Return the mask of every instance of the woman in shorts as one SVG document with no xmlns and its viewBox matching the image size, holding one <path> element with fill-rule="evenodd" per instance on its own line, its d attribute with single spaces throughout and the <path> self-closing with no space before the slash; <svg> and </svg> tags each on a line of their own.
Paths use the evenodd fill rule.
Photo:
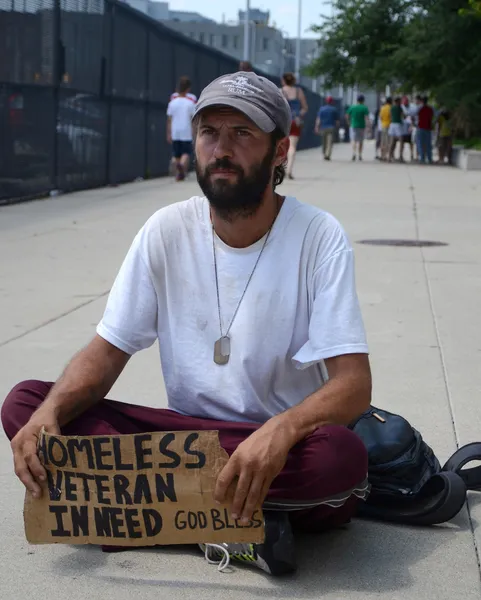
<svg viewBox="0 0 481 600">
<path fill-rule="evenodd" d="M 296 85 L 296 77 L 291 73 L 284 73 L 282 80 L 282 92 L 288 103 L 291 109 L 292 119 L 291 128 L 289 136 L 290 144 L 287 163 L 287 175 L 289 179 L 294 179 L 293 174 L 293 168 L 297 146 L 302 130 L 303 121 L 304 117 L 308 110 L 307 102 L 302 88 Z"/>
</svg>

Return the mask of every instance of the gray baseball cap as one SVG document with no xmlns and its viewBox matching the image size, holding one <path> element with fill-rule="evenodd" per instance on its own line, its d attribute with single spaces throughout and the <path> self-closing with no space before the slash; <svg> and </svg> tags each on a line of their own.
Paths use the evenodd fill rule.
<svg viewBox="0 0 481 600">
<path fill-rule="evenodd" d="M 285 136 L 289 135 L 292 119 L 290 107 L 280 89 L 269 80 L 252 72 L 241 71 L 233 74 L 224 75 L 216 79 L 204 88 L 196 105 L 194 117 L 207 107 L 218 106 L 227 106 L 239 110 L 255 123 L 263 132 L 270 133 L 277 127 Z"/>
</svg>

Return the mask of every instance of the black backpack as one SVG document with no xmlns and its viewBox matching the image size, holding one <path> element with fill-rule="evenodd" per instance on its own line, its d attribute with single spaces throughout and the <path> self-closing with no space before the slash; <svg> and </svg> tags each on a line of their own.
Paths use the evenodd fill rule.
<svg viewBox="0 0 481 600">
<path fill-rule="evenodd" d="M 481 460 L 481 443 L 472 443 L 458 449 L 442 468 L 431 447 L 425 443 L 420 433 L 403 417 L 372 406 L 348 427 L 363 440 L 368 452 L 368 477 L 371 488 L 370 494 L 365 502 L 360 503 L 358 516 L 385 521 L 419 525 L 432 525 L 442 523 L 451 519 L 459 512 L 465 503 L 468 489 L 481 491 L 481 466 L 463 469 L 465 465 L 474 460 Z"/>
</svg>

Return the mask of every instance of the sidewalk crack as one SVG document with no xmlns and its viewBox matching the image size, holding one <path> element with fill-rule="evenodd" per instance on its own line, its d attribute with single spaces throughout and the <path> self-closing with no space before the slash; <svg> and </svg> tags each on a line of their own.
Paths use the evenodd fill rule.
<svg viewBox="0 0 481 600">
<path fill-rule="evenodd" d="M 437 320 L 434 308 L 434 300 L 427 267 L 428 262 L 426 259 L 423 248 L 420 247 L 421 256 L 424 276 L 427 289 L 431 315 L 432 317 L 440 360 L 443 373 L 443 377 L 444 385 L 448 402 L 448 407 L 453 430 L 456 448 L 460 448 L 460 441 L 456 427 L 456 423 L 454 413 L 454 408 L 451 395 L 447 370 L 446 363 Z M 478 567 L 478 573 L 481 580 L 481 556 L 476 537 L 474 525 L 471 513 L 470 500 L 467 496 L 466 507 L 475 555 Z M 410 189 L 412 197 L 412 206 L 414 218 L 416 240 L 420 242 L 418 207 L 415 192 L 415 188 L 409 171 Z"/>
<path fill-rule="evenodd" d="M 1 342 L 0 343 L 0 348 L 5 346 L 13 342 L 23 338 L 31 333 L 39 330 L 71 314 L 84 307 L 109 294 L 110 290 L 108 290 L 90 299 L 79 304 L 68 310 L 31 328 L 19 334 Z"/>
</svg>

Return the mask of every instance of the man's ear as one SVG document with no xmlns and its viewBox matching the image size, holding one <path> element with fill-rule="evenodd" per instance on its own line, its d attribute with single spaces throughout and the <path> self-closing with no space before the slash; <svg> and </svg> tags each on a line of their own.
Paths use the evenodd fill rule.
<svg viewBox="0 0 481 600">
<path fill-rule="evenodd" d="M 277 144 L 275 160 L 275 166 L 279 166 L 283 164 L 287 161 L 287 156 L 290 145 L 289 137 L 285 137 L 280 140 Z"/>
</svg>

